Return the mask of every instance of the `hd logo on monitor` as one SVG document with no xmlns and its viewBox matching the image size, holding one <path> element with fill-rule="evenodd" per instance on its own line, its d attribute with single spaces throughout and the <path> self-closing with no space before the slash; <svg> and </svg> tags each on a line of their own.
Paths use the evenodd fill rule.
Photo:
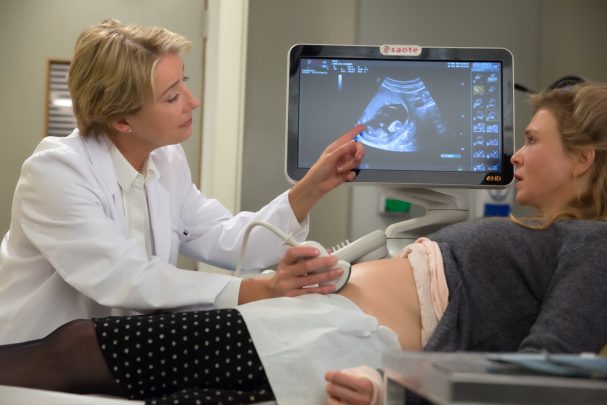
<svg viewBox="0 0 607 405">
<path fill-rule="evenodd" d="M 497 183 L 501 182 L 502 178 L 502 176 L 498 175 L 487 175 L 485 179 L 486 182 L 493 183 Z"/>
</svg>

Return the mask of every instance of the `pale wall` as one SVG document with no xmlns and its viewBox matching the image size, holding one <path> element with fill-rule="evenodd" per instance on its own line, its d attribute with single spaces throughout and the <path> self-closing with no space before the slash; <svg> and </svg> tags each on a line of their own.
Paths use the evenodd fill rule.
<svg viewBox="0 0 607 405">
<path fill-rule="evenodd" d="M 242 209 L 256 210 L 290 186 L 284 175 L 286 100 L 286 67 L 288 50 L 294 43 L 355 43 L 357 1 L 353 0 L 252 0 L 249 4 L 249 25 L 243 159 L 242 184 Z M 348 221 L 349 189 L 341 188 L 330 193 L 312 210 L 310 239 L 316 240 L 328 246 L 344 239 Z"/>
<path fill-rule="evenodd" d="M 607 2 L 603 0 L 544 0 L 541 2 L 540 17 L 539 79 L 539 86 L 544 87 L 563 76 L 572 74 L 580 76 L 588 80 L 607 82 L 607 54 L 605 44 L 607 37 Z"/>
</svg>

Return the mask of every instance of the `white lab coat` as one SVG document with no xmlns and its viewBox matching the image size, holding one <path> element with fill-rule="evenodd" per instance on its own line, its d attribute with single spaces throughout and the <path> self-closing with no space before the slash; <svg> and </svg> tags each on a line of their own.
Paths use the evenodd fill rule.
<svg viewBox="0 0 607 405">
<path fill-rule="evenodd" d="M 74 319 L 147 312 L 159 309 L 197 309 L 212 308 L 216 297 L 232 278 L 228 276 L 176 269 L 178 253 L 225 268 L 234 268 L 240 252 L 242 237 L 247 224 L 254 219 L 267 221 L 303 241 L 308 231 L 307 222 L 298 224 L 285 192 L 256 213 L 245 212 L 234 215 L 216 200 L 205 198 L 193 184 L 183 149 L 178 145 L 159 148 L 150 155 L 159 173 L 159 178 L 147 185 L 150 219 L 156 256 L 150 259 L 143 248 L 127 236 L 122 198 L 109 150 L 111 141 L 106 137 L 82 137 L 77 130 L 65 138 L 47 137 L 38 146 L 32 156 L 25 161 L 13 201 L 11 226 L 0 247 L 0 345 L 43 337 L 62 324 Z M 251 233 L 245 261 L 247 269 L 260 269 L 276 264 L 285 249 L 281 240 L 265 229 L 258 227 Z"/>
</svg>

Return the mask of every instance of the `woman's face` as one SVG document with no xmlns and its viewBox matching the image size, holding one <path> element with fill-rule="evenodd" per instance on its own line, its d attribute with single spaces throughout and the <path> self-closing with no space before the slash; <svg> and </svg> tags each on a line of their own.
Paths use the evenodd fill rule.
<svg viewBox="0 0 607 405">
<path fill-rule="evenodd" d="M 151 103 L 146 103 L 136 114 L 126 117 L 131 131 L 128 135 L 140 148 L 149 152 L 159 147 L 169 145 L 181 143 L 191 135 L 192 129 L 192 111 L 199 106 L 199 100 L 190 93 L 184 81 L 182 60 L 178 54 L 168 54 L 161 57 L 157 63 L 154 72 L 154 95 Z"/>
<path fill-rule="evenodd" d="M 532 206 L 545 214 L 553 213 L 565 207 L 575 196 L 575 182 L 573 174 L 573 159 L 563 148 L 556 118 L 549 109 L 540 109 L 533 116 L 525 131 L 525 145 L 515 153 L 511 160 L 515 167 L 516 191 L 516 199 L 519 204 Z"/>
</svg>

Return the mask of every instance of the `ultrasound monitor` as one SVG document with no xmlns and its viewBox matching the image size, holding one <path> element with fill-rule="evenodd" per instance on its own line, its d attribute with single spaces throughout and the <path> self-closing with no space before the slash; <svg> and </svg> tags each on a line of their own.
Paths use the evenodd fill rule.
<svg viewBox="0 0 607 405">
<path fill-rule="evenodd" d="M 300 45 L 290 48 L 288 59 L 288 95 L 286 161 L 287 177 L 292 181 L 300 180 L 317 159 L 325 147 L 339 135 L 357 124 L 364 124 L 367 128 L 355 139 L 365 145 L 366 154 L 355 182 L 391 184 L 414 187 L 504 187 L 513 180 L 513 168 L 510 162 L 514 147 L 513 132 L 513 63 L 511 54 L 507 49 L 490 48 L 449 48 L 400 46 Z"/>
</svg>

